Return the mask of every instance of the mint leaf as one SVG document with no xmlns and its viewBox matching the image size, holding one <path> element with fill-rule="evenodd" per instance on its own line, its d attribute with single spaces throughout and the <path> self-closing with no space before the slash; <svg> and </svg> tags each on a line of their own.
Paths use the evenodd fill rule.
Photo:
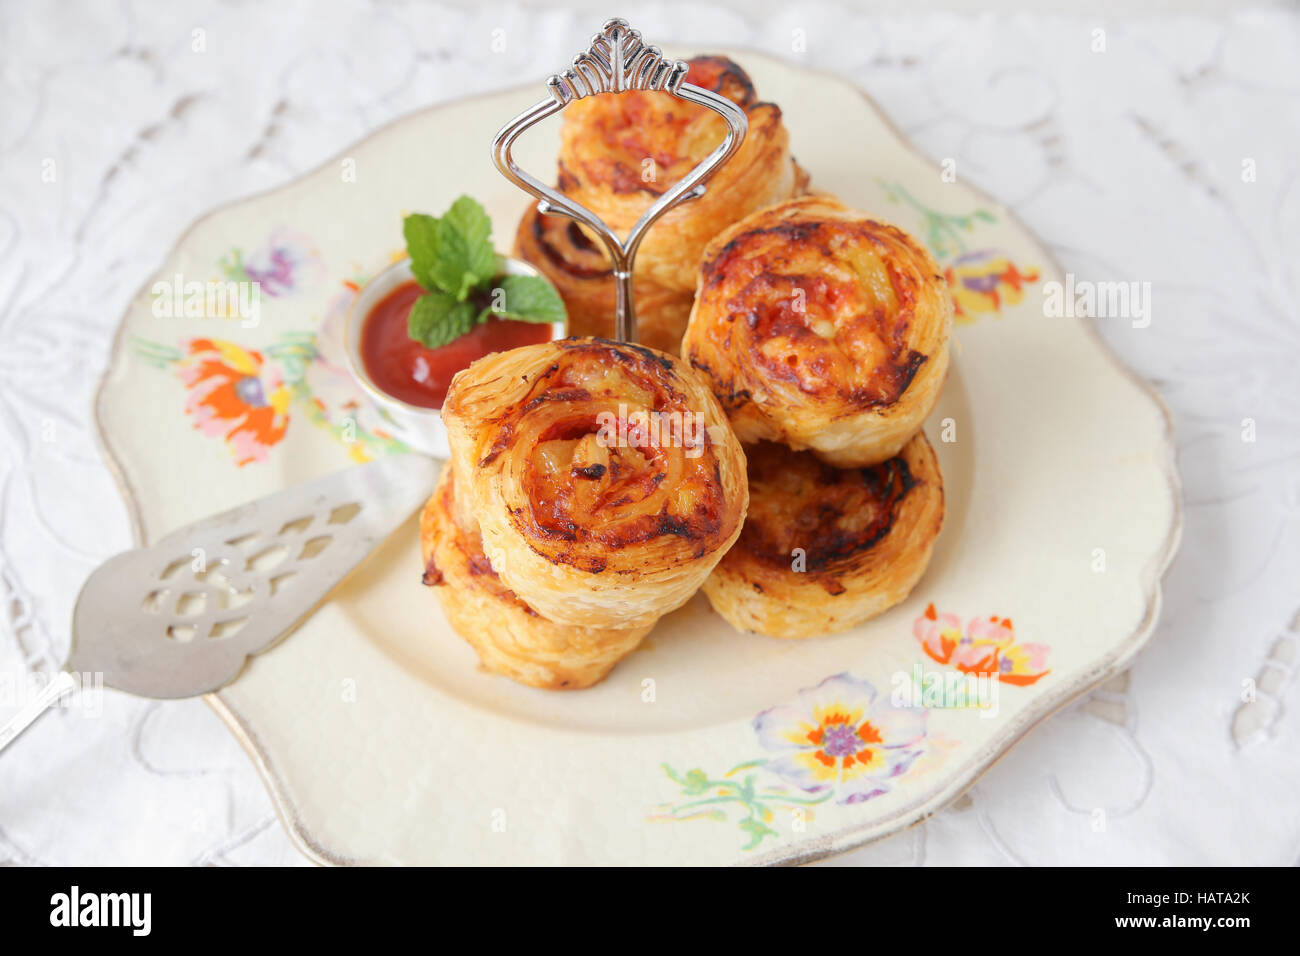
<svg viewBox="0 0 1300 956">
<path fill-rule="evenodd" d="M 556 323 L 568 319 L 564 304 L 555 288 L 546 280 L 535 276 L 502 276 L 492 289 L 499 262 L 491 241 L 491 221 L 483 207 L 469 196 L 460 196 L 441 218 L 416 213 L 405 217 L 403 227 L 413 276 L 427 292 L 415 302 L 408 317 L 408 335 L 431 349 L 442 346 L 469 332 L 476 322 L 483 322 L 492 316 L 538 323 Z"/>
<path fill-rule="evenodd" d="M 403 231 L 413 275 L 418 283 L 428 291 L 435 291 L 439 288 L 432 278 L 432 268 L 438 257 L 437 218 L 424 214 L 413 214 L 405 217 L 403 223 Z"/>
<path fill-rule="evenodd" d="M 416 300 L 408 316 L 408 336 L 430 348 L 437 348 L 447 344 L 469 332 L 475 323 L 474 307 L 468 302 L 460 301 L 446 293 L 430 292 Z"/>
<path fill-rule="evenodd" d="M 482 206 L 470 197 L 461 195 L 443 217 L 437 218 L 423 214 L 414 214 L 404 218 L 403 229 L 413 274 L 420 285 L 430 292 L 445 292 L 460 300 L 466 299 L 471 291 L 488 283 L 496 272 L 497 258 L 491 242 L 491 222 Z"/>
<path fill-rule="evenodd" d="M 496 273 L 497 259 L 491 240 L 492 223 L 484 208 L 470 196 L 462 195 L 453 204 L 441 220 L 457 232 L 464 242 L 467 270 L 478 278 L 476 286 L 491 280 Z"/>
<path fill-rule="evenodd" d="M 459 300 L 464 300 L 472 289 L 486 278 L 477 274 L 471 266 L 471 249 L 467 240 L 450 221 L 444 218 L 437 221 L 435 236 L 436 255 L 430 266 L 429 275 L 436 289 L 452 295 Z"/>
<path fill-rule="evenodd" d="M 491 293 L 492 303 L 479 314 L 479 322 L 484 321 L 490 314 L 500 318 L 539 323 L 563 322 L 568 318 L 563 301 L 554 287 L 545 278 L 522 275 L 507 275 L 500 278 Z"/>
</svg>

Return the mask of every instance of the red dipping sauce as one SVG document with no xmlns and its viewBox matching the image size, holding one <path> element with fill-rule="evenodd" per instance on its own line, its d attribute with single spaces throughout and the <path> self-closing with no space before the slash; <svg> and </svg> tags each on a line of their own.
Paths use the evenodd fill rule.
<svg viewBox="0 0 1300 956">
<path fill-rule="evenodd" d="M 553 332 L 551 325 L 491 317 L 465 335 L 442 347 L 431 349 L 411 339 L 408 333 L 408 315 L 414 303 L 425 291 L 416 281 L 409 281 L 397 287 L 373 307 L 363 321 L 360 339 L 361 358 L 366 372 L 376 387 L 393 397 L 412 405 L 440 410 L 454 374 L 487 354 L 551 340 Z"/>
</svg>

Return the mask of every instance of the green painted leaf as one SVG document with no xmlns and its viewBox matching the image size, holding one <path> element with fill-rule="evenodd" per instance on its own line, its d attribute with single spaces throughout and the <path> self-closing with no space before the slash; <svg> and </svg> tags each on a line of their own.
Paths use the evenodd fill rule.
<svg viewBox="0 0 1300 956">
<path fill-rule="evenodd" d="M 705 792 L 710 789 L 710 783 L 708 777 L 702 770 L 697 768 L 691 770 L 686 773 L 683 781 L 683 790 L 688 795 L 697 795 Z"/>
<path fill-rule="evenodd" d="M 777 831 L 757 820 L 750 819 L 739 822 L 739 828 L 750 835 L 750 842 L 743 847 L 745 851 L 756 847 L 768 836 L 780 836 Z"/>
</svg>

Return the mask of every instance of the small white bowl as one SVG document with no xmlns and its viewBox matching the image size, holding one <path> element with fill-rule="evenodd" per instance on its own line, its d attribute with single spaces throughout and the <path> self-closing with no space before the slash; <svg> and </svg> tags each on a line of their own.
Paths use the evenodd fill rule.
<svg viewBox="0 0 1300 956">
<path fill-rule="evenodd" d="M 354 377 L 371 398 L 385 411 L 391 420 L 394 436 L 413 449 L 441 459 L 449 458 L 447 435 L 440 411 L 411 404 L 386 393 L 370 378 L 361 356 L 361 335 L 364 321 L 374 307 L 399 286 L 414 280 L 409 259 L 402 259 L 372 277 L 359 292 L 352 304 L 346 319 L 344 337 L 348 367 Z M 499 274 L 540 276 L 539 271 L 525 261 L 498 255 Z M 566 336 L 566 322 L 551 323 L 552 341 Z"/>
</svg>

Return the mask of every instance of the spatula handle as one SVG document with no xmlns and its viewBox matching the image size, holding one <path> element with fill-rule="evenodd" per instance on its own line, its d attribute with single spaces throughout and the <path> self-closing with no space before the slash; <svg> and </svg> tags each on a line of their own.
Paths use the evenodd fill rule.
<svg viewBox="0 0 1300 956">
<path fill-rule="evenodd" d="M 0 729 L 0 751 L 2 751 L 42 714 L 67 694 L 76 691 L 79 687 L 79 679 L 67 671 L 60 671 L 55 679 L 45 687 L 31 700 L 26 704 Z"/>
</svg>

